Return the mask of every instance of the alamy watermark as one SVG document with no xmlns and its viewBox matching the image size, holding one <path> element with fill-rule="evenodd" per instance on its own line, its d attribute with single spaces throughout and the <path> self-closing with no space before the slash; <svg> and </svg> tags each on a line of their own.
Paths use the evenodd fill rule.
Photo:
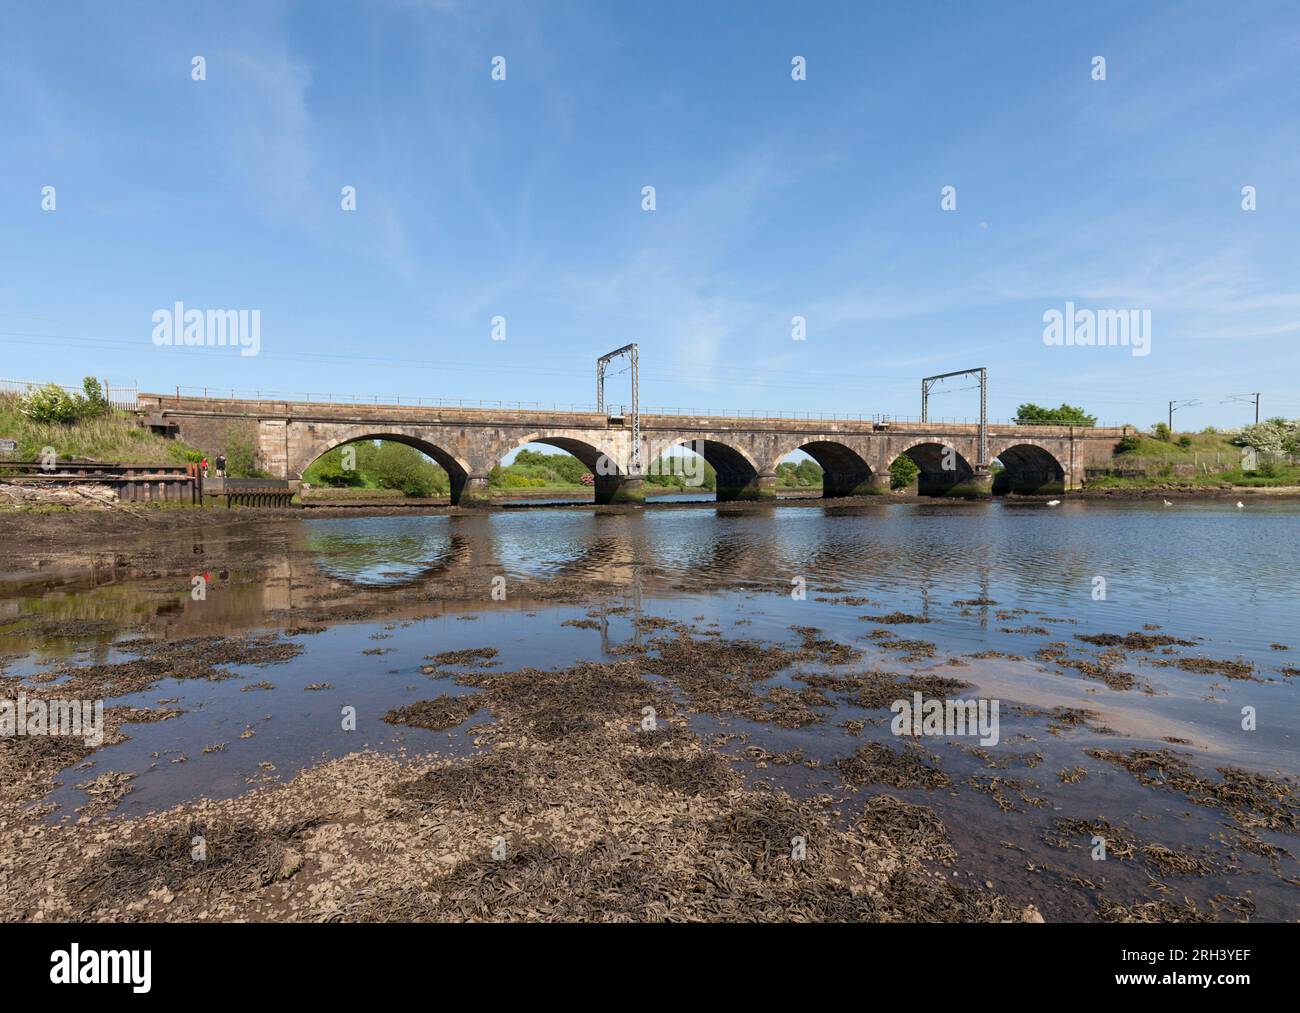
<svg viewBox="0 0 1300 1013">
<path fill-rule="evenodd" d="M 893 701 L 890 708 L 895 714 L 890 726 L 894 735 L 953 737 L 978 736 L 981 746 L 996 746 L 1000 740 L 999 723 L 1000 701 L 987 699 L 969 700 L 936 698 L 924 699 L 920 692 L 914 692 L 912 700 L 900 699 Z"/>
<path fill-rule="evenodd" d="M 68 950 L 59 949 L 51 953 L 50 981 L 55 984 L 130 984 L 135 994 L 147 994 L 151 988 L 151 950 L 82 950 L 78 943 L 72 943 Z"/>
<path fill-rule="evenodd" d="M 0 738 L 41 736 L 82 738 L 87 746 L 96 747 L 102 745 L 104 737 L 103 712 L 103 701 L 28 698 L 25 693 L 19 693 L 16 699 L 0 699 Z"/>
<path fill-rule="evenodd" d="M 1109 347 L 1129 347 L 1133 356 L 1144 357 L 1150 354 L 1152 336 L 1151 313 L 1150 309 L 1077 309 L 1073 301 L 1066 301 L 1064 312 L 1054 308 L 1043 313 L 1043 342 L 1050 346 Z"/>
<path fill-rule="evenodd" d="M 155 326 L 152 333 L 152 344 L 161 347 L 227 347 L 238 348 L 241 356 L 249 357 L 259 355 L 261 340 L 261 318 L 259 309 L 226 309 L 212 310 L 186 309 L 179 300 L 172 308 L 162 308 L 153 312 L 151 319 Z"/>
<path fill-rule="evenodd" d="M 703 486 L 706 478 L 705 443 L 701 440 L 656 444 L 651 441 L 642 440 L 640 459 L 643 464 L 645 477 L 669 477 L 680 478 L 682 486 L 697 488 Z M 603 453 L 597 459 L 595 473 L 600 476 L 617 476 L 625 474 L 616 460 Z M 693 453 L 673 452 L 679 450 L 691 451 Z"/>
</svg>

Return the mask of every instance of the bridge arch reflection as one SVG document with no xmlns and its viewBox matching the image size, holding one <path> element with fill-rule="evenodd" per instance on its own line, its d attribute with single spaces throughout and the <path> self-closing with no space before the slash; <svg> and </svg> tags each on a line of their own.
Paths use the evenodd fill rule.
<svg viewBox="0 0 1300 1013">
<path fill-rule="evenodd" d="M 388 517 L 309 519 L 303 522 L 303 545 L 318 572 L 329 579 L 351 587 L 393 589 L 414 586 L 435 578 L 444 579 L 465 571 L 471 562 L 471 540 L 444 523 L 431 523 L 445 518 L 420 518 L 396 515 Z"/>
</svg>

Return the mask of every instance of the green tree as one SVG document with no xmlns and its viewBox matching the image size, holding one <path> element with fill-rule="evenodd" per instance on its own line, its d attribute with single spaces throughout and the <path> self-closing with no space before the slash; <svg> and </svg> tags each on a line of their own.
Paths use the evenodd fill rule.
<svg viewBox="0 0 1300 1013">
<path fill-rule="evenodd" d="M 779 463 L 776 470 L 777 483 L 780 488 L 807 488 L 822 485 L 823 473 L 821 468 L 814 460 L 805 459 L 799 462 L 785 461 Z"/>
<path fill-rule="evenodd" d="M 796 471 L 800 485 L 804 487 L 820 486 L 823 481 L 823 470 L 816 462 L 810 459 L 805 459 L 798 464 Z"/>
<path fill-rule="evenodd" d="M 356 468 L 344 468 L 344 447 L 340 446 L 330 450 L 314 461 L 304 472 L 303 480 L 312 486 L 346 487 L 363 485 L 360 471 Z"/>
<path fill-rule="evenodd" d="M 83 395 L 79 400 L 79 418 L 92 418 L 102 416 L 109 412 L 110 406 L 105 396 L 99 380 L 92 376 L 88 376 L 83 378 Z"/>
<path fill-rule="evenodd" d="M 265 472 L 257 470 L 255 449 L 251 436 L 246 433 L 235 433 L 228 438 L 225 449 L 227 476 L 235 478 L 265 477 Z"/>
<path fill-rule="evenodd" d="M 916 479 L 920 472 L 919 466 L 906 454 L 901 454 L 891 464 L 889 469 L 890 479 L 890 485 L 892 489 L 906 488 Z"/>
<path fill-rule="evenodd" d="M 1058 408 L 1047 408 L 1031 403 L 1020 404 L 1014 421 L 1021 425 L 1044 424 L 1069 425 L 1089 427 L 1096 426 L 1096 417 L 1085 412 L 1083 408 L 1069 405 L 1064 403 Z"/>
<path fill-rule="evenodd" d="M 582 485 L 582 476 L 592 472 L 579 459 L 568 453 L 550 454 L 525 449 L 517 453 L 512 464 L 499 469 L 502 484 L 511 476 L 542 480 L 539 485 Z"/>
<path fill-rule="evenodd" d="M 687 491 L 716 489 L 716 471 L 705 461 L 692 461 L 684 455 L 677 455 L 666 452 L 648 468 L 646 483 L 660 488 L 677 488 Z M 700 484 L 690 484 L 698 477 Z M 700 465 L 703 467 L 702 477 L 698 469 Z"/>
<path fill-rule="evenodd" d="M 373 454 L 373 458 L 367 462 L 367 469 L 380 489 L 398 489 L 408 496 L 428 497 L 436 491 L 445 491 L 450 486 L 444 471 L 413 447 L 391 441 L 382 441 Z"/>
</svg>

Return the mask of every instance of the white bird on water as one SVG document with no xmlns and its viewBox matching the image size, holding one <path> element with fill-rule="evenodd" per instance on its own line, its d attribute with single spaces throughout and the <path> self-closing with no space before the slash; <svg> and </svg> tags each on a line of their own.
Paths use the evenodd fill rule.
<svg viewBox="0 0 1300 1013">
<path fill-rule="evenodd" d="M 1060 505 L 1061 500 L 1053 500 L 1049 501 L 1045 504 L 1049 507 L 1055 507 Z"/>
<path fill-rule="evenodd" d="M 1244 503 L 1240 501 L 1237 501 L 1236 506 L 1238 509 L 1244 508 Z"/>
<path fill-rule="evenodd" d="M 1168 507 L 1173 505 L 1171 501 L 1164 499 L 1163 503 L 1165 507 Z"/>
</svg>

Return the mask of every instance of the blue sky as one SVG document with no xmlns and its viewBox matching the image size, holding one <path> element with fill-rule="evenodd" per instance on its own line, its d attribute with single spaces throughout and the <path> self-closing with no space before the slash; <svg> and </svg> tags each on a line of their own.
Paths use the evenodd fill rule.
<svg viewBox="0 0 1300 1013">
<path fill-rule="evenodd" d="M 916 415 L 920 376 L 981 364 L 990 367 L 992 416 L 1007 419 L 1021 401 L 1082 403 L 1105 421 L 1148 424 L 1164 417 L 1168 398 L 1201 398 L 1177 417 L 1187 428 L 1248 422 L 1249 406 L 1220 403 L 1230 395 L 1262 390 L 1265 415 L 1300 415 L 1300 9 L 1293 3 L 680 3 L 399 1 L 364 3 L 10 3 L 0 41 L 0 377 L 76 382 L 86 372 L 147 390 L 196 387 L 591 403 L 594 357 L 630 340 L 641 344 L 643 405 Z M 152 345 L 152 313 L 180 300 L 192 308 L 261 310 L 261 355 Z M 1042 314 L 1070 300 L 1081 307 L 1151 310 L 1152 351 L 1045 346 Z M 931 403 L 933 415 L 974 416 L 977 395 L 957 382 Z M 940 210 L 940 189 L 957 187 L 957 211 Z M 340 189 L 356 186 L 357 211 L 340 210 Z M 1241 187 L 1256 187 L 1258 211 L 1242 211 Z M 791 80 L 792 56 L 807 58 L 807 81 Z M 56 187 L 57 211 L 41 210 L 42 187 Z M 790 339 L 794 315 L 807 318 L 807 340 Z M 506 317 L 506 341 L 491 340 L 491 318 Z M 191 80 L 192 56 L 206 59 L 206 81 Z M 506 57 L 506 81 L 490 79 L 495 55 Z M 641 210 L 645 185 L 656 187 L 657 210 Z M 1095 55 L 1106 57 L 1106 81 L 1091 79 Z"/>
</svg>

